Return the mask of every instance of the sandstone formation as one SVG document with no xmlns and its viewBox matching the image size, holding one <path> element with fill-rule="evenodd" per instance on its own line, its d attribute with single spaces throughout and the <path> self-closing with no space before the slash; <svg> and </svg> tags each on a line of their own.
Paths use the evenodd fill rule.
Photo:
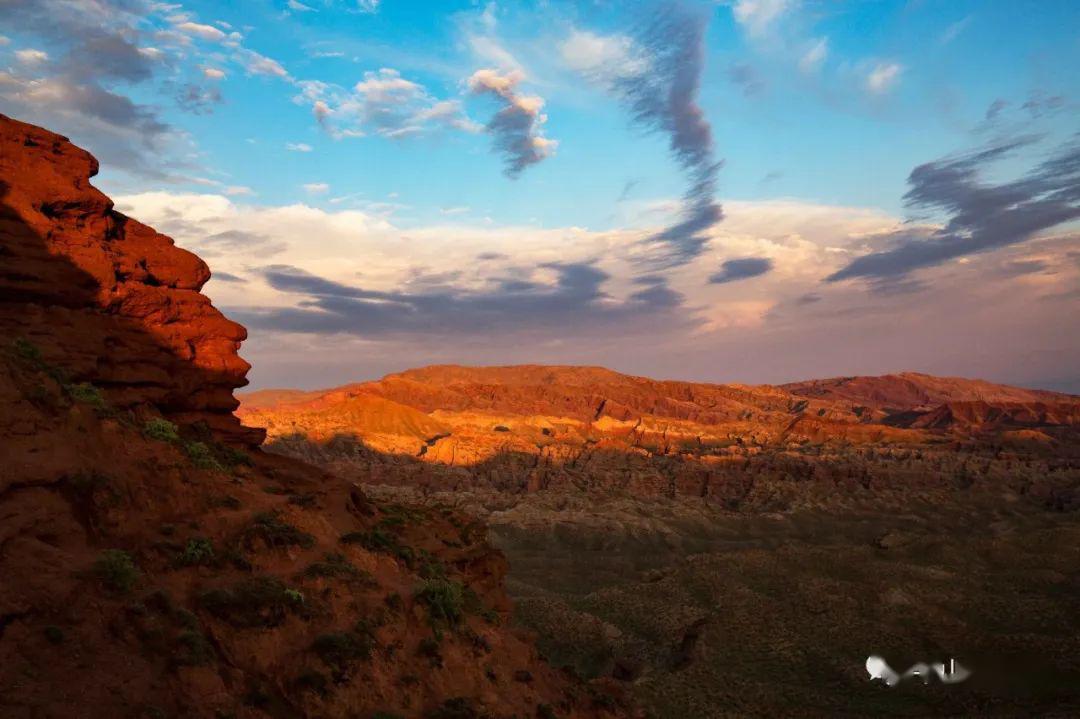
<svg viewBox="0 0 1080 719">
<path fill-rule="evenodd" d="M 242 428 L 232 414 L 237 405 L 231 391 L 245 384 L 249 365 L 236 353 L 247 331 L 221 314 L 199 290 L 211 276 L 203 260 L 175 246 L 171 239 L 113 209 L 113 203 L 89 182 L 99 169 L 95 158 L 49 131 L 0 116 L 0 232 L 3 236 L 0 272 L 0 336 L 25 339 L 40 348 L 45 361 L 62 369 L 72 382 L 93 381 L 117 407 L 132 408 L 149 405 L 184 423 L 204 422 L 229 439 L 256 446 L 262 440 L 259 431 Z"/>
<path fill-rule="evenodd" d="M 0 116 L 0 516 L 0 716 L 11 719 L 90 717 L 289 719 L 308 717 L 592 717 L 629 715 L 605 685 L 584 685 L 542 662 L 530 641 L 507 627 L 508 603 L 501 584 L 507 561 L 486 543 L 484 527 L 444 507 L 417 508 L 371 500 L 352 483 L 255 447 L 263 433 L 242 427 L 231 412 L 248 366 L 236 353 L 245 330 L 216 311 L 198 290 L 210 275 L 205 263 L 147 227 L 114 211 L 109 200 L 88 183 L 98 166 L 90 155 L 44 130 Z"/>
</svg>

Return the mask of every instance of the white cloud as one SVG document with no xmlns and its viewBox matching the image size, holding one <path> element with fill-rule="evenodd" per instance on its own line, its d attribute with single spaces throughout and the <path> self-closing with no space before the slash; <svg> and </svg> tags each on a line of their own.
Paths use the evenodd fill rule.
<svg viewBox="0 0 1080 719">
<path fill-rule="evenodd" d="M 251 196 L 255 194 L 251 187 L 244 186 L 226 186 L 223 191 L 228 196 Z"/>
<path fill-rule="evenodd" d="M 289 79 L 289 74 L 282 65 L 273 59 L 251 50 L 244 48 L 240 48 L 237 53 L 237 59 L 249 74 L 260 75 L 274 76 L 285 79 Z"/>
<path fill-rule="evenodd" d="M 899 80 L 903 70 L 903 66 L 895 62 L 882 62 L 875 65 L 869 72 L 866 77 L 865 83 L 868 91 L 874 94 L 883 94 L 889 91 Z"/>
<path fill-rule="evenodd" d="M 227 39 L 228 35 L 221 30 L 213 26 L 189 21 L 184 21 L 175 25 L 177 30 L 204 40 L 216 42 L 221 42 Z"/>
<path fill-rule="evenodd" d="M 634 45 L 633 41 L 625 35 L 598 35 L 591 32 L 574 29 L 570 34 L 558 47 L 564 64 L 571 69 L 595 80 L 606 83 L 619 78 L 639 76 L 648 69 L 648 59 Z"/>
<path fill-rule="evenodd" d="M 379 8 L 381 0 L 357 0 L 358 9 L 362 12 L 371 13 L 377 12 Z"/>
<path fill-rule="evenodd" d="M 292 10 L 300 12 L 315 12 L 316 9 L 296 0 L 288 0 L 287 7 Z"/>
<path fill-rule="evenodd" d="M 18 62 L 24 65 L 32 66 L 40 64 L 48 60 L 48 54 L 43 51 L 35 49 L 23 49 L 15 52 L 15 56 Z"/>
<path fill-rule="evenodd" d="M 6 36 L 0 35 L 0 46 L 5 46 L 9 44 L 10 43 L 10 39 Z"/>
<path fill-rule="evenodd" d="M 302 186 L 305 191 L 310 194 L 324 194 L 329 191 L 330 187 L 328 183 L 317 182 L 319 183 L 307 183 Z"/>
<path fill-rule="evenodd" d="M 310 152 L 314 149 L 312 146 L 306 143 L 294 143 L 290 142 L 286 144 L 286 149 L 290 151 L 306 153 Z"/>
<path fill-rule="evenodd" d="M 362 137 L 370 132 L 385 137 L 398 139 L 422 134 L 445 128 L 471 132 L 478 132 L 481 127 L 468 118 L 461 102 L 457 100 L 441 100 L 431 95 L 423 85 L 405 78 L 394 68 L 382 68 L 376 71 L 369 71 L 349 90 L 319 81 L 299 81 L 301 91 L 294 101 L 301 103 L 311 103 L 313 117 L 333 138 Z"/>
<path fill-rule="evenodd" d="M 220 69 L 209 67 L 205 67 L 203 70 L 203 74 L 207 79 L 216 80 L 224 79 L 226 77 L 226 73 Z"/>
<path fill-rule="evenodd" d="M 939 39 L 939 43 L 943 45 L 949 44 L 959 36 L 971 21 L 971 16 L 969 15 L 956 22 L 950 24 L 942 33 Z"/>
<path fill-rule="evenodd" d="M 816 72 L 827 58 L 829 50 L 827 37 L 821 37 L 814 42 L 799 60 L 799 68 L 803 73 L 810 74 Z"/>
<path fill-rule="evenodd" d="M 354 85 L 354 91 L 369 101 L 375 103 L 392 103 L 403 102 L 423 93 L 423 88 L 418 84 L 402 78 L 398 71 L 390 68 L 383 68 L 375 72 L 364 72 L 364 79 Z"/>
<path fill-rule="evenodd" d="M 773 25 L 787 12 L 795 6 L 795 0 L 737 0 L 732 7 L 733 15 L 737 22 L 745 27 L 752 36 L 761 36 L 767 34 Z"/>
</svg>

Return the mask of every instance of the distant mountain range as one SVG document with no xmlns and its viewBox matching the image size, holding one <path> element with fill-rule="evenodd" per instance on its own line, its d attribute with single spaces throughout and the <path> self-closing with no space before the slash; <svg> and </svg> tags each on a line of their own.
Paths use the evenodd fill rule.
<svg viewBox="0 0 1080 719">
<path fill-rule="evenodd" d="M 541 366 L 469 367 L 446 365 L 420 368 L 386 376 L 381 380 L 320 391 L 267 390 L 241 394 L 238 414 L 247 425 L 267 428 L 269 439 L 300 435 L 316 441 L 352 434 L 379 451 L 416 455 L 430 461 L 471 464 L 507 449 L 535 453 L 554 443 L 593 444 L 601 441 L 661 453 L 714 449 L 728 443 L 768 445 L 810 441 L 885 442 L 922 442 L 945 435 L 990 439 L 1052 442 L 1080 424 L 1080 397 L 1049 391 L 1025 389 L 976 380 L 911 373 L 812 380 L 779 386 L 693 383 L 629 376 L 599 367 Z"/>
</svg>

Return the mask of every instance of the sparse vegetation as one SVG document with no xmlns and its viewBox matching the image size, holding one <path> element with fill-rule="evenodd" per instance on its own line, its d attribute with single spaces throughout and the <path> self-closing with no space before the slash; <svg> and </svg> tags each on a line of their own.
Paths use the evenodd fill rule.
<svg viewBox="0 0 1080 719">
<path fill-rule="evenodd" d="M 281 580 L 267 576 L 259 576 L 244 580 L 229 587 L 214 589 L 202 593 L 199 597 L 199 603 L 207 611 L 218 618 L 239 627 L 272 627 L 281 624 L 290 612 L 302 611 L 305 603 L 303 595 L 297 590 L 288 588 Z"/>
<path fill-rule="evenodd" d="M 218 456 L 221 463 L 230 468 L 238 466 L 251 466 L 253 462 L 250 456 L 245 452 L 230 445 L 219 443 L 216 447 Z"/>
<path fill-rule="evenodd" d="M 190 441 L 183 444 L 184 451 L 195 467 L 206 470 L 221 471 L 225 469 L 224 465 L 215 457 L 210 448 L 206 443 L 199 441 Z"/>
<path fill-rule="evenodd" d="M 464 616 L 464 592 L 463 587 L 459 582 L 442 579 L 428 579 L 420 587 L 416 594 L 416 599 L 427 608 L 429 621 L 432 627 L 439 630 L 445 627 L 454 627 L 458 625 Z"/>
<path fill-rule="evenodd" d="M 173 443 L 179 442 L 180 439 L 177 426 L 173 423 L 163 418 L 154 417 L 144 422 L 143 433 L 147 438 L 159 441 Z"/>
<path fill-rule="evenodd" d="M 215 559 L 215 554 L 212 542 L 208 539 L 199 537 L 190 539 L 179 559 L 179 563 L 185 566 L 206 565 L 214 563 Z"/>
<path fill-rule="evenodd" d="M 270 547 L 277 547 L 298 546 L 304 548 L 310 548 L 314 546 L 315 540 L 313 536 L 282 520 L 278 511 L 257 513 L 254 517 L 252 523 L 245 531 L 243 537 L 246 544 L 250 547 L 255 540 L 260 540 Z"/>
<path fill-rule="evenodd" d="M 103 394 L 100 389 L 89 383 L 85 382 L 66 386 L 66 388 L 70 397 L 76 402 L 87 405 L 97 410 L 103 410 L 107 409 L 107 404 Z"/>
<path fill-rule="evenodd" d="M 119 593 L 129 593 L 141 576 L 131 556 L 125 551 L 117 549 L 104 550 L 93 566 L 93 573 L 105 587 Z"/>
<path fill-rule="evenodd" d="M 344 535 L 340 538 L 341 543 L 358 545 L 370 551 L 386 553 L 396 557 L 402 561 L 407 567 L 411 568 L 415 565 L 416 554 L 411 547 L 402 544 L 398 537 L 380 527 L 376 527 L 370 530 L 351 532 Z"/>
<path fill-rule="evenodd" d="M 322 577 L 327 578 L 358 579 L 370 579 L 370 575 L 356 568 L 342 555 L 338 553 L 327 553 L 323 560 L 310 565 L 303 571 L 303 576 L 310 578 Z"/>
<path fill-rule="evenodd" d="M 369 659 L 374 647 L 374 641 L 370 635 L 353 632 L 334 632 L 317 636 L 312 645 L 312 649 L 330 669 L 335 679 L 343 678 L 347 673 L 350 665 L 357 661 L 365 661 Z"/>
</svg>

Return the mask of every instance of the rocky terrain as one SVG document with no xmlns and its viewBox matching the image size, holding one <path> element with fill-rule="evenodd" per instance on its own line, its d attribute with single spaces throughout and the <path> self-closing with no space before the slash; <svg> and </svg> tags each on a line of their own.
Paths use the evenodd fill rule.
<svg viewBox="0 0 1080 719">
<path fill-rule="evenodd" d="M 587 677 L 610 677 L 627 685 L 655 717 L 802 716 L 1076 716 L 1080 708 L 1080 402 L 1076 396 L 916 374 L 822 380 L 772 387 L 661 382 L 593 367 L 430 367 L 322 392 L 262 391 L 240 396 L 244 423 L 267 428 L 269 450 L 302 459 L 359 482 L 379 499 L 453 506 L 482 520 L 510 562 L 508 581 L 516 622 L 535 631 L 545 655 Z M 875 652 L 897 667 L 956 659 L 975 673 L 963 684 L 909 682 L 891 690 L 868 681 L 864 660 Z"/>
<path fill-rule="evenodd" d="M 199 291 L 211 273 L 199 258 L 174 246 L 170 239 L 113 210 L 111 201 L 90 184 L 97 161 L 58 135 L 0 115 L 0 533 L 0 716 L 13 718 L 130 717 L 277 717 L 590 717 L 627 715 L 615 690 L 579 682 L 542 661 L 527 637 L 508 627 L 504 556 L 487 544 L 482 526 L 451 509 L 432 505 L 417 507 L 370 499 L 352 482 L 258 448 L 264 432 L 240 426 L 232 390 L 244 384 L 248 365 L 236 354 L 246 331 L 220 314 Z M 436 420 L 394 425 L 393 431 L 426 431 Z"/>
</svg>

